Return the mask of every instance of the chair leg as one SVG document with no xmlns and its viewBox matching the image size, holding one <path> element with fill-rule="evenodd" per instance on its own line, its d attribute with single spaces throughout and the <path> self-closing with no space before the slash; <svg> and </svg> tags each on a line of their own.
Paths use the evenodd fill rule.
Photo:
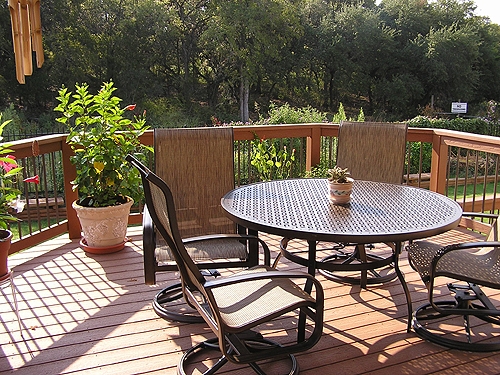
<svg viewBox="0 0 500 375">
<path fill-rule="evenodd" d="M 168 306 L 173 303 L 177 303 L 180 304 L 183 298 L 182 287 L 181 283 L 178 283 L 171 285 L 157 293 L 153 301 L 153 308 L 157 315 L 164 319 L 174 321 L 189 323 L 200 323 L 204 322 L 203 318 L 193 309 L 187 305 L 180 311 L 175 311 L 172 307 Z M 184 309 L 188 309 L 185 312 Z"/>
<path fill-rule="evenodd" d="M 181 283 L 177 283 L 163 289 L 157 293 L 153 301 L 153 308 L 157 315 L 164 319 L 186 323 L 200 323 L 204 322 L 203 318 L 199 315 L 197 311 L 184 303 L 184 306 L 179 313 L 171 307 L 168 306 L 174 302 L 181 305 L 183 298 L 182 287 Z M 202 270 L 202 274 L 206 277 L 217 277 L 221 276 L 220 272 L 215 269 Z"/>
<path fill-rule="evenodd" d="M 195 369 L 192 371 L 188 371 L 188 367 L 191 367 L 195 361 L 194 357 L 201 352 L 206 351 L 211 351 L 216 350 L 220 352 L 217 338 L 211 338 L 194 346 L 184 353 L 178 365 L 178 375 L 186 375 L 192 373 Z M 279 344 L 270 340 L 264 338 L 255 332 L 249 331 L 248 333 L 244 333 L 239 337 L 240 341 L 252 351 L 265 350 L 272 350 L 273 347 L 280 346 Z M 215 364 L 203 373 L 203 375 L 210 375 L 214 374 L 226 364 L 228 363 L 228 359 L 223 354 L 216 362 Z M 297 375 L 299 372 L 298 364 L 295 358 L 291 353 L 286 356 L 290 362 L 290 369 L 287 375 Z M 247 363 L 257 375 L 266 375 L 263 369 L 256 362 Z M 235 349 L 230 347 L 228 351 L 230 353 L 235 353 Z M 199 358 L 209 357 L 207 355 L 199 355 Z M 201 367 L 205 368 L 207 367 L 201 363 Z"/>
<path fill-rule="evenodd" d="M 495 306 L 491 302 L 478 286 L 472 283 L 468 286 L 448 284 L 449 290 L 455 293 L 455 300 L 447 301 L 438 301 L 434 303 L 440 311 L 435 310 L 429 302 L 419 307 L 413 314 L 412 325 L 415 332 L 421 338 L 449 348 L 468 351 L 481 352 L 497 351 L 500 350 L 500 338 L 493 337 L 496 341 L 491 341 L 482 342 L 484 337 L 479 337 L 479 341 L 473 341 L 473 332 L 470 319 L 472 315 L 481 320 L 492 324 L 497 327 L 500 325 L 500 317 L 496 315 L 485 315 L 469 314 L 463 311 L 470 310 L 479 310 L 483 309 L 496 310 Z M 439 325 L 443 320 L 452 317 L 459 317 L 463 319 L 463 327 L 465 334 L 459 335 L 460 330 L 447 332 L 443 332 Z M 435 327 L 431 324 L 436 321 Z M 474 303 L 477 301 L 481 303 Z"/>
</svg>

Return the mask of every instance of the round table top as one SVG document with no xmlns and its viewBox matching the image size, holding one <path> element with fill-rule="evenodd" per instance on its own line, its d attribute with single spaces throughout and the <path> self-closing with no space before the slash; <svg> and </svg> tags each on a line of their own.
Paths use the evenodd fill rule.
<svg viewBox="0 0 500 375">
<path fill-rule="evenodd" d="M 247 228 L 285 237 L 312 240 L 364 243 L 405 241 L 432 236 L 454 228 L 458 225 L 462 212 L 460 205 L 454 201 L 440 194 L 424 189 L 406 186 L 367 181 L 355 180 L 350 204 L 342 206 L 331 203 L 328 196 L 328 185 L 326 179 L 289 179 L 256 183 L 239 187 L 226 194 L 221 200 L 222 206 L 228 216 L 237 223 Z"/>
</svg>

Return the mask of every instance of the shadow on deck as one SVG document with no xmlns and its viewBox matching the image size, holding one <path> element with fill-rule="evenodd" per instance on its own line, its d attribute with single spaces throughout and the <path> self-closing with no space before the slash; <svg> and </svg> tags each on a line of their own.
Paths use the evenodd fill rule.
<svg viewBox="0 0 500 375">
<path fill-rule="evenodd" d="M 9 288 L 4 287 L 0 311 L 1 315 L 1 334 L 0 373 L 33 374 L 117 374 L 173 374 L 183 352 L 196 343 L 213 335 L 204 324 L 186 324 L 165 321 L 157 317 L 151 306 L 152 297 L 159 290 L 177 278 L 172 272 L 159 277 L 158 285 L 148 286 L 143 283 L 142 240 L 140 227 L 130 227 L 127 247 L 119 253 L 104 255 L 86 255 L 79 247 L 77 242 L 61 236 L 10 257 L 9 264 L 13 268 L 23 330 L 23 337 L 19 331 Z M 339 374 L 408 374 L 450 373 L 499 374 L 500 353 L 471 353 L 445 349 L 420 339 L 413 333 L 406 333 L 406 310 L 404 293 L 397 280 L 383 285 L 369 286 L 367 290 L 326 280 L 319 276 L 325 290 L 325 321 L 323 338 L 312 350 L 297 356 L 302 374 L 332 373 Z M 426 301 L 426 290 L 418 275 L 409 267 L 404 254 L 401 264 L 416 307 Z M 278 249 L 278 237 L 264 236 L 274 252 Z M 302 269 L 296 265 L 283 261 L 279 264 L 279 269 Z M 229 370 L 231 374 L 247 374 L 250 370 L 246 368 Z M 275 335 L 286 335 L 285 321 Z"/>
</svg>

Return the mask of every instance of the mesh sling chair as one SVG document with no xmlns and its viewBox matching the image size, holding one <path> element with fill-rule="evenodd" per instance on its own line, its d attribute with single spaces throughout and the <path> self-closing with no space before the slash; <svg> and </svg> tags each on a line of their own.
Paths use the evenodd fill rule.
<svg viewBox="0 0 500 375">
<path fill-rule="evenodd" d="M 291 363 L 290 375 L 298 373 L 298 366 L 293 353 L 307 350 L 316 344 L 322 333 L 324 296 L 321 284 L 309 274 L 277 271 L 269 266 L 256 266 L 242 271 L 231 276 L 207 280 L 202 274 L 188 252 L 178 230 L 174 200 L 168 185 L 133 157 L 129 155 L 126 159 L 140 170 L 143 182 L 147 208 L 158 231 L 170 248 L 181 275 L 182 289 L 186 302 L 197 310 L 217 337 L 198 344 L 187 351 L 181 359 L 178 368 L 179 374 L 186 374 L 185 368 L 200 351 L 218 349 L 223 355 L 206 374 L 212 374 L 229 361 L 239 364 L 249 364 L 256 373 L 264 374 L 262 367 L 255 362 L 287 356 Z M 293 311 L 298 311 L 297 340 L 286 345 L 281 345 L 267 339 L 252 329 L 264 324 L 267 329 L 271 329 L 268 325 L 271 321 Z M 291 279 L 301 279 L 308 289 L 314 287 L 315 296 L 307 292 Z M 313 321 L 314 327 L 306 338 L 306 317 Z"/>
<path fill-rule="evenodd" d="M 407 123 L 351 122 L 343 121 L 340 126 L 338 139 L 337 158 L 336 164 L 342 168 L 347 168 L 354 179 L 397 184 L 402 183 L 406 150 Z M 333 253 L 321 260 L 324 262 L 328 262 L 333 270 L 320 270 L 319 272 L 328 279 L 359 285 L 363 288 L 368 284 L 383 283 L 395 278 L 396 274 L 391 271 L 392 256 L 381 257 L 373 252 L 366 252 L 374 245 L 366 244 L 336 244 L 333 248 Z M 347 276 L 342 272 L 360 271 L 360 276 Z"/>
<path fill-rule="evenodd" d="M 236 225 L 225 216 L 220 205 L 220 198 L 234 187 L 234 170 L 233 129 L 228 127 L 224 128 L 154 129 L 155 166 L 156 174 L 171 187 L 174 197 L 181 236 L 185 238 L 186 246 L 201 269 L 217 277 L 219 268 L 247 268 L 259 264 L 259 249 L 257 237 L 246 237 L 238 236 Z M 172 253 L 157 231 L 145 206 L 143 221 L 144 269 L 146 284 L 155 285 L 157 272 L 178 271 Z M 193 310 L 178 301 L 182 298 L 181 285 L 177 283 L 169 286 L 158 293 L 153 300 L 153 308 L 158 315 L 167 319 L 188 322 L 199 322 L 202 318 Z M 264 264 L 269 264 L 270 260 L 269 249 L 264 242 L 260 241 L 264 254 Z"/>
<path fill-rule="evenodd" d="M 498 294 L 500 287 L 500 243 L 498 239 L 500 224 L 497 215 L 474 213 L 463 215 L 493 219 L 486 241 L 472 242 L 464 242 L 447 246 L 426 240 L 415 242 L 407 246 L 409 263 L 419 274 L 427 288 L 429 302 L 417 308 L 413 314 L 412 325 L 417 335 L 422 338 L 449 348 L 471 351 L 493 351 L 500 350 L 500 338 L 497 333 L 500 328 L 500 310 L 497 309 L 498 297 L 496 303 L 489 299 L 483 290 L 492 290 Z M 468 226 L 481 231 L 481 222 L 462 219 Z M 446 281 L 446 287 L 442 288 L 438 283 L 439 278 Z M 451 294 L 455 296 L 453 300 L 444 299 Z"/>
</svg>

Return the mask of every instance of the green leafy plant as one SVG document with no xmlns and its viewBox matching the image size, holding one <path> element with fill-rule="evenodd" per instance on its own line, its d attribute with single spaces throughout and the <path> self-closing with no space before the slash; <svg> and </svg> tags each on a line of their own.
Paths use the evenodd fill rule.
<svg viewBox="0 0 500 375">
<path fill-rule="evenodd" d="M 343 169 L 337 166 L 330 168 L 328 166 L 321 164 L 318 165 L 313 167 L 312 166 L 311 170 L 306 172 L 304 177 L 309 178 L 327 178 L 329 181 L 343 183 L 348 182 L 348 178 L 351 176 L 347 168 Z"/>
<path fill-rule="evenodd" d="M 260 122 L 272 124 L 286 124 L 309 123 L 318 123 L 327 121 L 326 113 L 321 112 L 310 106 L 299 108 L 292 107 L 287 103 L 282 104 L 284 105 L 279 106 L 271 102 L 267 119 L 260 118 Z"/>
<path fill-rule="evenodd" d="M 347 168 L 343 169 L 337 166 L 332 167 L 334 168 L 328 169 L 327 173 L 328 175 L 328 180 L 332 182 L 343 183 L 349 182 L 348 181 L 349 176 L 350 178 L 350 174 Z"/>
<path fill-rule="evenodd" d="M 139 138 L 148 128 L 145 123 L 145 116 L 134 116 L 133 120 L 125 117 L 125 112 L 135 110 L 135 104 L 120 108 L 121 99 L 112 94 L 116 89 L 111 81 L 104 84 L 96 95 L 89 93 L 87 84 L 76 85 L 75 95 L 64 87 L 60 89 L 57 99 L 60 103 L 54 110 L 63 114 L 56 120 L 67 125 L 69 132 L 67 142 L 75 153 L 70 160 L 76 167 L 78 177 L 72 182 L 73 188 L 79 190 L 79 199 L 78 204 L 88 207 L 101 207 L 125 203 L 128 196 L 137 201 L 141 200 L 142 194 L 139 172 L 124 160 L 127 154 L 134 154 L 143 160 L 147 151 L 153 152 L 152 148 L 142 144 Z"/>
<path fill-rule="evenodd" d="M 272 140 L 257 139 L 252 142 L 252 154 L 251 165 L 255 167 L 261 181 L 269 181 L 275 179 L 284 179 L 289 178 L 295 158 L 295 149 L 292 149 L 289 153 L 285 145 L 280 151 Z"/>
<path fill-rule="evenodd" d="M 305 171 L 304 176 L 306 178 L 324 178 L 328 177 L 328 171 L 329 167 L 328 166 L 323 164 L 324 163 L 319 163 L 321 164 L 312 167 L 310 171 Z"/>
</svg>

